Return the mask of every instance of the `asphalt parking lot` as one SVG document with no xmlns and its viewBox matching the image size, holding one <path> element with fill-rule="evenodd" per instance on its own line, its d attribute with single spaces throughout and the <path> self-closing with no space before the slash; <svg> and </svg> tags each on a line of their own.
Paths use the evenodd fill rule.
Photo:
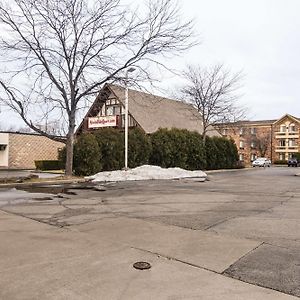
<svg viewBox="0 0 300 300">
<path fill-rule="evenodd" d="M 194 180 L 154 181 L 113 183 L 85 189 L 72 186 L 66 189 L 59 186 L 34 189 L 30 191 L 0 189 L 0 274 L 0 299 L 240 299 L 297 299 L 300 295 L 300 178 L 294 175 L 299 172 L 299 168 L 272 167 L 246 170 L 210 173 L 208 182 L 198 182 Z M 149 262 L 153 267 L 148 270 L 135 270 L 131 265 L 140 260 Z"/>
</svg>

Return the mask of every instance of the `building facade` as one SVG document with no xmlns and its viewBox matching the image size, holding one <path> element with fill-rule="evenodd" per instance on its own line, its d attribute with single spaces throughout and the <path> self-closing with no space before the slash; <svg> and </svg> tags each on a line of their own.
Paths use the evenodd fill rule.
<svg viewBox="0 0 300 300">
<path fill-rule="evenodd" d="M 59 142 L 53 141 L 43 136 L 35 134 L 26 133 L 4 132 L 0 132 L 0 168 L 5 169 L 35 169 L 35 160 L 56 160 L 58 157 L 58 153 L 59 149 L 63 148 L 64 144 Z"/>
<path fill-rule="evenodd" d="M 166 98 L 135 90 L 129 88 L 128 97 L 129 127 L 140 127 L 145 133 L 150 134 L 156 131 L 160 128 L 170 128 L 186 129 L 192 131 L 203 132 L 203 128 L 200 116 L 197 110 L 191 105 L 184 102 Z M 77 134 L 84 132 L 96 130 L 102 127 L 124 128 L 125 118 L 125 89 L 120 86 L 112 84 L 106 84 L 101 90 L 94 102 L 80 124 L 77 130 Z M 208 136 L 220 136 L 220 134 L 215 128 L 211 126 L 208 131 Z"/>
<path fill-rule="evenodd" d="M 219 127 L 221 134 L 234 140 L 239 152 L 239 160 L 246 165 L 250 165 L 252 161 L 259 157 L 268 157 L 273 163 L 277 161 L 285 161 L 294 156 L 295 154 L 300 152 L 300 141 L 299 137 L 300 131 L 300 119 L 291 115 L 287 114 L 277 120 L 246 121 L 242 121 L 234 123 L 225 124 Z"/>
</svg>

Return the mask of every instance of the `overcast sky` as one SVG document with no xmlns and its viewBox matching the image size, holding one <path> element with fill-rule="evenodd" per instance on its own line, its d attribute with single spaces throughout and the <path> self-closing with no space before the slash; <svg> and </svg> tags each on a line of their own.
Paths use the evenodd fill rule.
<svg viewBox="0 0 300 300">
<path fill-rule="evenodd" d="M 195 28 L 201 39 L 201 44 L 192 49 L 182 58 L 173 58 L 171 65 L 181 69 L 187 64 L 199 64 L 205 66 L 221 63 L 234 71 L 242 71 L 244 75 L 243 86 L 240 92 L 241 96 L 241 104 L 245 104 L 249 109 L 248 118 L 253 120 L 264 119 L 276 119 L 287 113 L 300 117 L 299 91 L 300 75 L 300 16 L 300 0 L 253 0 L 249 1 L 233 0 L 178 0 L 184 17 L 195 19 Z M 170 90 L 180 82 L 179 78 L 169 78 L 162 80 L 162 86 Z M 13 124 L 16 120 L 7 113 L 0 113 L 0 124 Z M 128 1 L 134 3 L 140 3 L 136 0 Z"/>
<path fill-rule="evenodd" d="M 249 1 L 233 0 L 197 0 L 180 0 L 180 4 L 185 15 L 195 19 L 197 31 L 201 34 L 202 44 L 191 50 L 184 60 L 188 63 L 208 65 L 220 62 L 235 71 L 243 70 L 244 75 L 241 102 L 249 107 L 249 119 L 276 119 L 287 113 L 300 117 L 300 100 L 299 96 L 300 80 L 300 0 L 253 0 Z"/>
</svg>

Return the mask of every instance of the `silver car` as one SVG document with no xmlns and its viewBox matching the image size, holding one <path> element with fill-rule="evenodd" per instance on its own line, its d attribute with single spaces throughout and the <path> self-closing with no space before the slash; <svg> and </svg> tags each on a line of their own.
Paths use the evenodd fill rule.
<svg viewBox="0 0 300 300">
<path fill-rule="evenodd" d="M 252 162 L 252 166 L 255 167 L 257 166 L 262 167 L 270 167 L 271 165 L 271 161 L 269 159 L 261 157 L 258 158 Z"/>
</svg>

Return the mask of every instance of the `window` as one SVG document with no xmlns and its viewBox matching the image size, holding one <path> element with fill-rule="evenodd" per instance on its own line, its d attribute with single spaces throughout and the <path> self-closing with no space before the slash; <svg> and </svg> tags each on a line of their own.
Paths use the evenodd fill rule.
<svg viewBox="0 0 300 300">
<path fill-rule="evenodd" d="M 254 127 L 252 128 L 251 129 L 251 134 L 255 135 L 256 133 L 256 128 Z"/>
<path fill-rule="evenodd" d="M 120 106 L 112 105 L 111 106 L 107 106 L 106 109 L 106 115 L 109 116 L 120 115 Z"/>
<path fill-rule="evenodd" d="M 244 147 L 244 141 L 240 141 L 239 145 L 240 149 L 243 149 Z"/>
<path fill-rule="evenodd" d="M 286 132 L 286 125 L 280 125 L 280 132 Z"/>
<path fill-rule="evenodd" d="M 223 135 L 227 135 L 227 129 L 225 127 L 223 130 Z"/>
<path fill-rule="evenodd" d="M 107 106 L 106 109 L 106 115 L 108 116 L 112 116 L 114 111 L 113 108 L 113 106 Z"/>
<path fill-rule="evenodd" d="M 239 160 L 242 161 L 244 160 L 244 155 L 243 154 L 239 154 Z"/>
<path fill-rule="evenodd" d="M 281 160 L 285 160 L 285 153 L 280 153 L 279 158 Z"/>
<path fill-rule="evenodd" d="M 244 133 L 244 128 L 240 128 L 240 135 L 243 135 Z"/>
<path fill-rule="evenodd" d="M 290 139 L 288 142 L 289 147 L 293 147 L 296 146 L 296 141 L 294 139 Z"/>
<path fill-rule="evenodd" d="M 295 124 L 290 124 L 289 128 L 289 132 L 295 132 L 296 130 Z"/>
<path fill-rule="evenodd" d="M 256 154 L 251 154 L 251 161 L 253 161 L 257 158 Z"/>
<path fill-rule="evenodd" d="M 281 139 L 279 142 L 279 146 L 281 147 L 285 147 L 286 145 L 286 140 L 285 139 Z"/>
<path fill-rule="evenodd" d="M 255 141 L 251 141 L 251 146 L 250 144 L 251 148 L 256 148 L 256 142 Z"/>
</svg>

